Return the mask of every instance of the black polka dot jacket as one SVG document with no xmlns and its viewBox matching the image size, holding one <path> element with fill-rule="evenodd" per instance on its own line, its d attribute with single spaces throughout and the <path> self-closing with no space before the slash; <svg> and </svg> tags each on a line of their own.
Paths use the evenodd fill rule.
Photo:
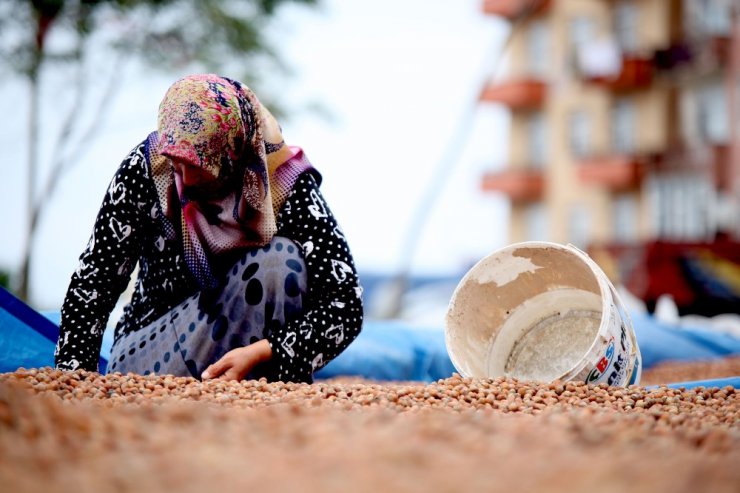
<svg viewBox="0 0 740 493">
<path fill-rule="evenodd" d="M 102 336 L 112 310 L 127 285 L 138 261 L 139 271 L 132 297 L 115 329 L 114 338 L 145 327 L 198 291 L 198 287 L 184 260 L 182 243 L 178 240 L 166 240 L 159 218 L 161 211 L 145 157 L 143 142 L 125 158 L 110 184 L 95 222 L 93 232 L 74 272 L 62 307 L 60 333 L 55 353 L 56 368 L 97 370 Z M 288 322 L 278 331 L 266 335 L 274 354 L 264 373 L 272 380 L 310 382 L 314 372 L 333 359 L 353 341 L 361 330 L 363 311 L 360 284 L 346 239 L 319 191 L 320 175 L 308 170 L 299 177 L 278 215 L 278 235 L 291 239 L 302 248 L 308 275 L 303 317 Z"/>
</svg>

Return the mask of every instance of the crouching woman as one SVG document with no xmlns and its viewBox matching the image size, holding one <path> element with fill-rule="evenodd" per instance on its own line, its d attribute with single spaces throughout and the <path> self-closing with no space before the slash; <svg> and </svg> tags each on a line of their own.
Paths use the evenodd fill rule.
<svg viewBox="0 0 740 493">
<path fill-rule="evenodd" d="M 133 295 L 116 327 L 107 371 L 163 374 L 234 380 L 264 377 L 271 381 L 311 382 L 313 374 L 345 349 L 359 334 L 363 320 L 362 292 L 347 241 L 319 189 L 321 177 L 300 148 L 286 145 L 276 120 L 247 87 L 237 81 L 210 74 L 188 76 L 171 85 L 159 107 L 158 128 L 130 152 L 116 172 L 106 192 L 89 241 L 72 278 L 63 305 L 55 361 L 58 369 L 97 371 L 103 330 L 137 263 L 139 268 Z"/>
</svg>

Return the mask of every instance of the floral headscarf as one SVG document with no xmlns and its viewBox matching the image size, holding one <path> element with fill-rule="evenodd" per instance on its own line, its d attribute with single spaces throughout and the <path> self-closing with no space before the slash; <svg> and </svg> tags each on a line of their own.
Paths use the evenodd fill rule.
<svg viewBox="0 0 740 493">
<path fill-rule="evenodd" d="M 212 74 L 188 76 L 174 83 L 169 89 L 159 107 L 158 132 L 151 133 L 147 142 L 147 155 L 163 214 L 163 222 L 169 239 L 175 239 L 179 233 L 183 242 L 186 263 L 201 287 L 210 288 L 217 285 L 212 266 L 213 256 L 241 248 L 267 244 L 277 231 L 276 217 L 300 173 L 312 167 L 299 148 L 285 146 L 279 125 L 250 89 L 239 82 Z"/>
</svg>

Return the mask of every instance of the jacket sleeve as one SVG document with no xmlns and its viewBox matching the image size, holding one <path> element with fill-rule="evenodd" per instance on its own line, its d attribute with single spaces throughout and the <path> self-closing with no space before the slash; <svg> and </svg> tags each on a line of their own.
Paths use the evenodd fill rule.
<svg viewBox="0 0 740 493">
<path fill-rule="evenodd" d="M 303 316 L 289 322 L 275 332 L 267 335 L 273 354 L 270 375 L 274 380 L 301 382 L 311 382 L 313 373 L 325 365 L 345 349 L 360 333 L 363 318 L 362 291 L 349 247 L 343 233 L 321 194 L 317 183 L 311 172 L 306 172 L 299 178 L 280 212 L 278 219 L 279 229 L 277 234 L 289 238 L 301 246 L 307 273 L 307 294 L 304 304 Z"/>
<path fill-rule="evenodd" d="M 120 295 L 126 287 L 138 258 L 140 241 L 144 217 L 150 213 L 144 209 L 152 205 L 142 201 L 141 191 L 146 179 L 143 145 L 139 145 L 126 157 L 114 176 L 106 192 L 86 248 L 79 258 L 79 265 L 73 274 L 66 294 L 61 313 L 60 333 L 55 352 L 55 364 L 57 368 L 66 370 L 85 369 L 91 371 L 98 371 L 99 356 L 103 333 L 112 310 Z"/>
</svg>

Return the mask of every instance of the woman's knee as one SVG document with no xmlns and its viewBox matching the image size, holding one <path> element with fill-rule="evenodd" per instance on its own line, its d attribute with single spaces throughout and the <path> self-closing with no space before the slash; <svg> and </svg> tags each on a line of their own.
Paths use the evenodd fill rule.
<svg viewBox="0 0 740 493">
<path fill-rule="evenodd" d="M 259 303 L 260 294 L 268 291 L 279 293 L 282 289 L 288 297 L 297 296 L 306 290 L 306 269 L 301 250 L 297 244 L 291 240 L 283 237 L 274 237 L 271 242 L 264 246 L 250 251 L 244 257 L 241 268 L 237 274 L 238 280 L 245 283 L 245 297 L 254 304 Z"/>
</svg>

